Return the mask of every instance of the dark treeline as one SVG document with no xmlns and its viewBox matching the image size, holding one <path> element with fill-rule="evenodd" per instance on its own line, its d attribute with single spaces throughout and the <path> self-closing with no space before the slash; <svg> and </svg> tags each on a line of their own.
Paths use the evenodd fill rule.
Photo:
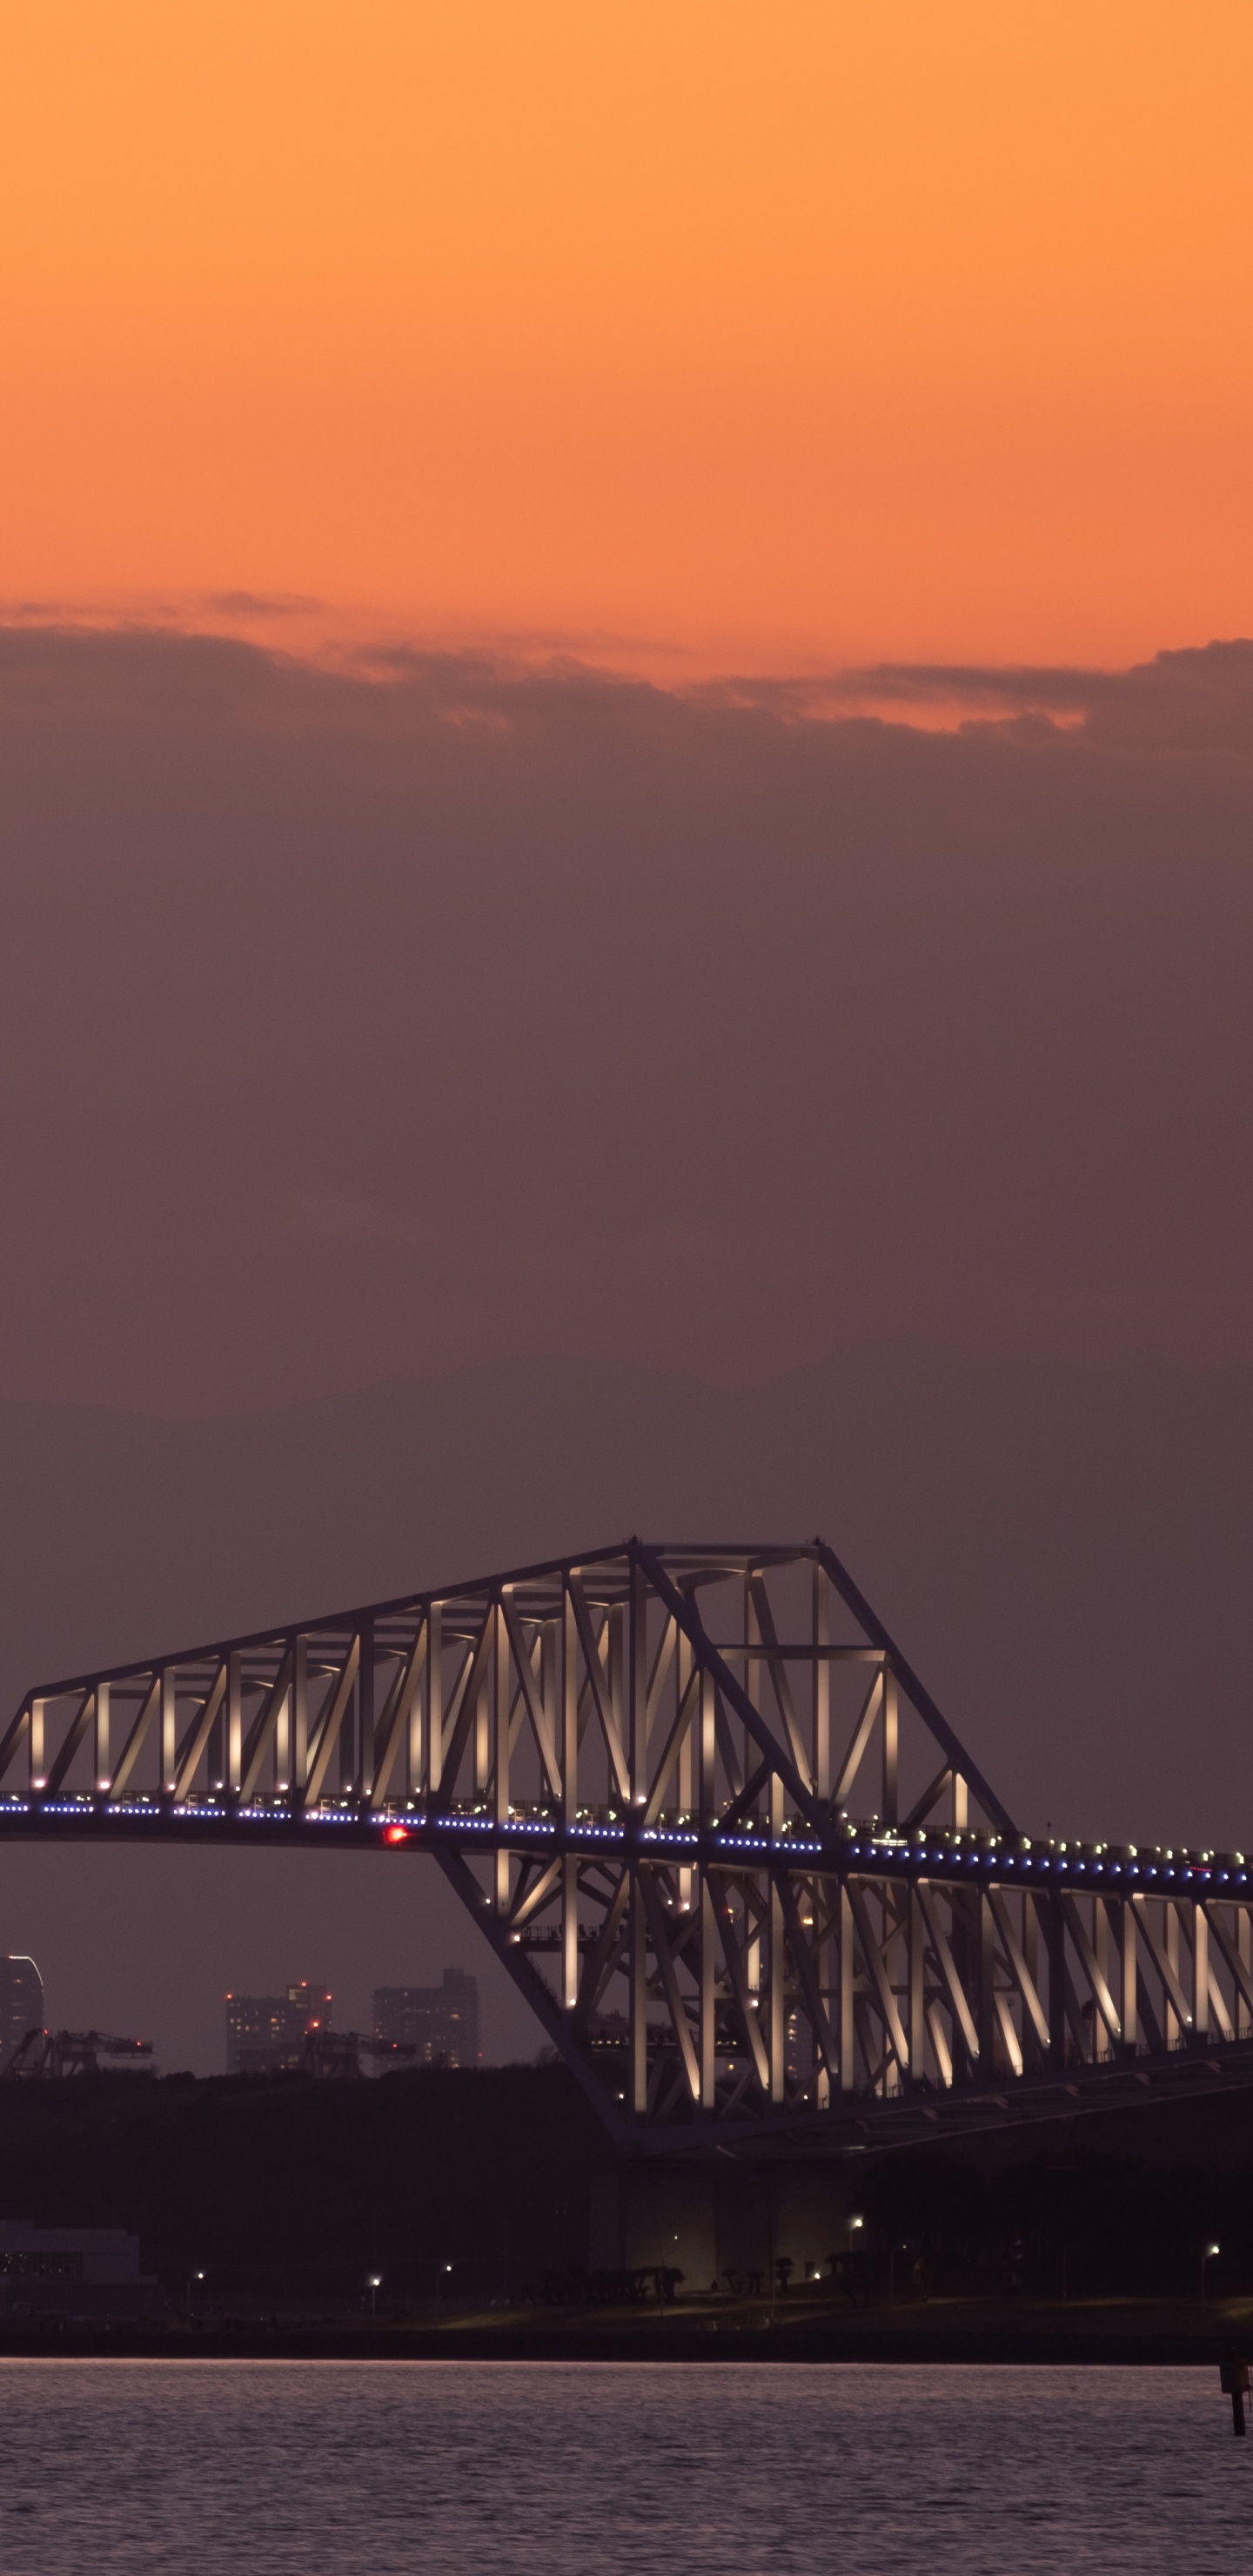
<svg viewBox="0 0 1253 2576">
<path fill-rule="evenodd" d="M 614 2159 L 594 2116 L 561 2066 L 516 2066 L 469 2072 L 422 2070 L 352 2084 L 300 2077 L 191 2079 L 117 2076 L 0 2085 L 0 2218 L 126 2228 L 140 2236 L 144 2266 L 181 2306 L 188 2296 L 206 2313 L 366 2311 L 374 2274 L 379 2315 L 504 2301 L 586 2298 L 592 2193 Z M 1123 2123 L 1114 2150 L 1051 2136 L 1043 2152 L 986 2159 L 929 2151 L 851 2158 L 823 2168 L 832 2183 L 831 2281 L 855 2301 L 982 2294 L 1043 2298 L 1198 2297 L 1204 2248 L 1222 2248 L 1207 2264 L 1207 2292 L 1216 2299 L 1253 2294 L 1253 2157 L 1244 2153 L 1242 2104 L 1229 2104 L 1221 2131 L 1203 2118 L 1169 2132 Z M 761 2164 L 722 2157 L 709 2168 L 711 2191 L 785 2200 Z M 864 2221 L 854 2233 L 834 2215 L 842 2207 Z M 795 2299 L 801 2274 L 778 2286 Z"/>
<path fill-rule="evenodd" d="M 292 2076 L 197 2079 L 120 2076 L 0 2085 L 0 2215 L 44 2224 L 119 2225 L 140 2235 L 143 2264 L 181 2301 L 191 2278 L 193 2302 L 219 2311 L 232 2305 L 369 2306 L 368 2278 L 381 2274 L 378 2308 L 516 2297 L 547 2268 L 586 2261 L 590 2178 L 609 2159 L 599 2126 L 564 2069 L 518 2066 L 465 2073 L 426 2069 L 353 2084 Z"/>
<path fill-rule="evenodd" d="M 968 2162 L 935 2152 L 878 2159 L 866 2172 L 861 2193 L 868 2284 L 878 2285 L 890 2272 L 898 2296 L 986 2288 L 1039 2297 L 1199 2297 L 1204 2249 L 1216 2243 L 1221 2251 L 1205 2263 L 1207 2293 L 1217 2298 L 1253 2294 L 1253 2161 L 1227 2168 L 1149 2162 L 1129 2153 L 1101 2153 L 1077 2149 L 1032 2157 L 989 2176 Z"/>
</svg>

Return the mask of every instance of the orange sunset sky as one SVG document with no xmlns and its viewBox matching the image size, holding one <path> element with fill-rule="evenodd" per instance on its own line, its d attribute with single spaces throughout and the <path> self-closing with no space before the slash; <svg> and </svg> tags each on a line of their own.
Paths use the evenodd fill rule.
<svg viewBox="0 0 1253 2576">
<path fill-rule="evenodd" d="M 15 609 L 248 622 L 223 593 L 306 603 L 266 631 L 552 641 L 624 664 L 772 668 L 892 658 L 1117 662 L 1251 628 L 1253 9 L 1246 0 L 478 0 L 4 0 L 0 12 L 0 597 Z"/>
</svg>

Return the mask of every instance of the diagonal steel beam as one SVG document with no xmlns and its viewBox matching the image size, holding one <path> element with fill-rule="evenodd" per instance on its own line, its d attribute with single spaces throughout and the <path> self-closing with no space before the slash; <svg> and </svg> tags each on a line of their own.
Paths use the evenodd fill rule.
<svg viewBox="0 0 1253 2576">
<path fill-rule="evenodd" d="M 933 1887 L 920 1880 L 917 1892 L 949 2005 L 958 2024 L 972 2062 L 977 2062 L 979 2055 L 978 2034 L 954 1960 L 950 1944 L 935 1902 Z"/>
<path fill-rule="evenodd" d="M 639 1873 L 654 1954 L 661 1977 L 671 2022 L 693 2103 L 699 2106 L 700 2098 L 699 2066 L 683 1994 L 678 1982 L 677 1968 L 653 1870 L 646 1868 Z"/>
<path fill-rule="evenodd" d="M 629 1764 L 612 1703 L 598 1645 L 593 1633 L 587 1602 L 578 1571 L 572 1567 L 567 1578 L 568 1588 L 588 1681 L 614 1774 L 618 1795 L 625 1800 L 629 1799 L 631 1789 Z"/>
<path fill-rule="evenodd" d="M 1049 2046 L 1048 2019 L 1016 1933 L 1004 1894 L 998 1889 L 991 1889 L 988 1897 L 1009 1967 L 1030 2018 L 1042 2050 L 1047 2053 Z M 1023 1900 L 1028 1906 L 1034 1900 L 1026 1893 Z"/>
<path fill-rule="evenodd" d="M 653 1587 L 692 1647 L 695 1657 L 713 1674 L 727 1702 L 742 1722 L 797 1806 L 810 1824 L 821 1825 L 817 1802 L 785 1749 L 780 1745 L 748 1693 L 710 1639 L 692 1603 L 679 1592 L 654 1550 L 639 1546 L 639 1558 Z"/>
<path fill-rule="evenodd" d="M 186 1801 L 197 1768 L 207 1748 L 212 1728 L 224 1704 L 228 1674 L 227 1663 L 223 1661 L 200 1711 L 188 1729 L 179 1752 L 175 1790 L 176 1804 Z"/>
<path fill-rule="evenodd" d="M 240 1793 L 241 1803 L 248 1804 L 256 1791 L 267 1751 L 273 1739 L 282 1707 L 291 1689 L 292 1667 L 292 1650 L 289 1643 L 280 1661 L 277 1673 L 267 1692 L 244 1751 Z"/>
<path fill-rule="evenodd" d="M 779 1641 L 772 1607 L 763 1577 L 755 1572 L 750 1578 L 749 1592 L 785 1738 L 798 1772 L 812 1792 L 814 1786 L 810 1758 L 798 1722 L 787 1667 L 778 1651 Z"/>
<path fill-rule="evenodd" d="M 870 1921 L 862 1885 L 850 1879 L 847 1891 L 864 1958 L 872 1980 L 882 2022 L 902 2076 L 909 2075 L 909 2052 L 896 2001 L 885 1967 L 881 1948 Z"/>
<path fill-rule="evenodd" d="M 1118 2042 L 1122 2036 L 1121 2019 L 1075 1899 L 1065 1895 L 1063 1902 L 1065 1920 L 1086 1975 L 1092 1995 L 1111 2039 Z"/>
<path fill-rule="evenodd" d="M 833 1792 L 832 1804 L 837 1808 L 843 1807 L 850 1794 L 884 1698 L 884 1675 L 881 1669 L 873 1678 L 853 1730 Z"/>
<path fill-rule="evenodd" d="M 424 1619 L 410 1654 L 401 1660 L 379 1722 L 377 1740 L 379 1746 L 369 1803 L 376 1811 L 385 1801 L 394 1769 L 408 1731 L 413 1703 L 422 1681 L 428 1647 L 429 1627 Z"/>
<path fill-rule="evenodd" d="M 832 2083 L 839 2082 L 838 2052 L 815 1969 L 811 1950 L 800 1917 L 792 1874 L 784 1870 L 776 1870 L 774 1874 L 794 1968 L 801 1987 L 808 2015 L 825 2067 Z"/>
<path fill-rule="evenodd" d="M 499 1960 L 531 2008 L 616 2145 L 626 2145 L 629 2133 L 613 2102 L 588 2063 L 582 2049 L 573 2043 L 567 2014 L 561 2010 L 551 1992 L 519 1945 L 512 1943 L 462 1854 L 441 1843 L 434 1848 L 438 1865 L 491 1944 Z"/>
<path fill-rule="evenodd" d="M 131 1778 L 139 1756 L 161 1702 L 162 1690 L 162 1673 L 159 1669 L 152 1674 L 150 1686 L 143 1698 L 110 1783 L 109 1798 L 112 1804 L 121 1799 Z"/>
<path fill-rule="evenodd" d="M 51 1797 L 59 1794 L 75 1755 L 86 1738 L 95 1713 L 96 1693 L 92 1690 L 85 1693 L 58 1751 L 47 1772 L 44 1792 Z"/>
<path fill-rule="evenodd" d="M 1193 2011 L 1184 1993 L 1177 1973 L 1145 1909 L 1148 1900 L 1137 1894 L 1132 1899 L 1136 1923 L 1171 2004 L 1183 2028 L 1190 2031 L 1193 2026 Z"/>
<path fill-rule="evenodd" d="M 505 1586 L 502 1597 L 506 1630 L 520 1691 L 550 1789 L 555 1798 L 561 1795 L 560 1768 L 550 1714 L 536 1685 L 536 1678 L 519 1621 L 511 1587 Z"/>
<path fill-rule="evenodd" d="M 893 1668 L 911 1703 L 955 1769 L 973 1789 L 991 1822 L 1007 1835 L 1014 1836 L 1018 1830 L 1005 1807 L 972 1760 L 933 1699 L 835 1553 L 823 1541 L 814 1542 L 814 1552 L 837 1591 L 873 1643 L 890 1659 Z"/>
<path fill-rule="evenodd" d="M 361 1645 L 360 1631 L 353 1635 L 342 1665 L 329 1693 L 318 1731 L 316 1747 L 311 1756 L 307 1783 L 303 1803 L 308 1809 L 317 1806 L 357 1674 Z"/>
</svg>

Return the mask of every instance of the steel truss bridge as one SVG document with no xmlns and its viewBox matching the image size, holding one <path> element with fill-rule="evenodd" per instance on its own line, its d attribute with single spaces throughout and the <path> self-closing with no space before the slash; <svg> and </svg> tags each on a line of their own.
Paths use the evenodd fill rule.
<svg viewBox="0 0 1253 2576">
<path fill-rule="evenodd" d="M 1022 1835 L 849 1575 L 828 1546 L 650 1546 L 634 1539 L 619 1547 L 41 1686 L 28 1694 L 0 1740 L 0 1834 L 11 1838 L 380 1850 L 431 1856 L 458 1894 L 620 2146 L 664 2152 L 754 2140 L 837 2145 L 868 2120 L 877 2138 L 984 2103 L 1006 2112 L 1092 2081 L 1100 2068 L 1164 2072 L 1190 2049 L 1230 2067 L 1253 2036 L 1253 1873 L 1241 1855 L 1034 1840 Z"/>
</svg>

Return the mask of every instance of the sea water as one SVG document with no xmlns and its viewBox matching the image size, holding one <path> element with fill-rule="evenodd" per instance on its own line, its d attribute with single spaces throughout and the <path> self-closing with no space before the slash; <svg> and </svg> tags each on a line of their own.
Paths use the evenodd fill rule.
<svg viewBox="0 0 1253 2576">
<path fill-rule="evenodd" d="M 1231 2575 L 1253 2545 L 1253 2441 L 1236 2441 L 1216 2370 L 759 2364 L 104 2362 L 0 2361 L 0 2565 L 4 2576 L 135 2576 L 135 2571 L 195 2571 L 195 2576 L 392 2576 L 392 2571 L 530 2576 L 919 2576 L 960 2569 L 964 2576 Z"/>
</svg>

